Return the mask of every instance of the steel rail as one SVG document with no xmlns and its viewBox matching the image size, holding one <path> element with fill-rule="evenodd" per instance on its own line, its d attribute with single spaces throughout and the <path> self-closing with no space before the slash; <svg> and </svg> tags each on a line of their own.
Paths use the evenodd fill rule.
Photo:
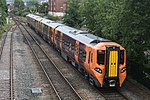
<svg viewBox="0 0 150 100">
<path fill-rule="evenodd" d="M 10 48 L 10 100 L 14 100 L 14 86 L 13 73 L 13 34 L 16 29 L 17 25 L 13 31 L 12 31 L 11 35 Z"/>
</svg>

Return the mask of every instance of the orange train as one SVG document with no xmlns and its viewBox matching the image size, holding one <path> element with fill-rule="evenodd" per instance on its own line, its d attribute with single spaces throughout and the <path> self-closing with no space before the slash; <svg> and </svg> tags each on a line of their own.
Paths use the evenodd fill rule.
<svg viewBox="0 0 150 100">
<path fill-rule="evenodd" d="M 126 50 L 120 45 L 116 43 L 106 39 L 101 38 L 89 33 L 90 32 L 86 32 L 70 27 L 66 26 L 66 25 L 55 22 L 41 17 L 36 15 L 30 14 L 29 14 L 25 17 L 27 17 L 27 22 L 29 26 L 33 29 L 46 41 L 50 44 L 54 46 L 60 53 L 63 58 L 68 61 L 83 74 L 85 78 L 89 80 L 90 85 L 95 85 L 98 87 L 105 87 L 103 86 L 115 87 L 119 86 L 121 87 L 126 77 Z"/>
</svg>

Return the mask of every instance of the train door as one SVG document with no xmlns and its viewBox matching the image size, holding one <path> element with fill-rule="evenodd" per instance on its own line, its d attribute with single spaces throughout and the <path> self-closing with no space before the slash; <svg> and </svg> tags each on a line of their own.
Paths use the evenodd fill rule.
<svg viewBox="0 0 150 100">
<path fill-rule="evenodd" d="M 89 66 L 90 72 L 93 65 L 93 61 L 94 59 L 93 58 L 94 54 L 92 50 L 88 53 L 90 53 L 89 57 L 90 55 L 89 60 Z M 89 74 L 89 80 L 88 78 L 90 85 L 94 86 L 95 84 L 95 82 L 92 74 Z"/>
<path fill-rule="evenodd" d="M 52 28 L 52 42 L 54 45 L 54 42 L 55 30 L 56 29 Z"/>
<path fill-rule="evenodd" d="M 37 31 L 39 31 L 39 27 L 40 21 L 38 21 L 37 27 Z"/>
<path fill-rule="evenodd" d="M 63 33 L 60 33 L 60 47 L 62 50 L 62 43 Z"/>
<path fill-rule="evenodd" d="M 120 50 L 119 47 L 113 46 L 109 46 L 111 47 L 107 47 L 107 52 L 106 59 L 107 57 L 107 62 L 106 67 L 107 65 L 106 69 L 107 77 L 108 77 L 109 85 L 110 87 L 114 87 L 115 86 L 118 79 L 118 76 L 119 72 L 118 74 L 119 70 L 119 54 Z"/>
<path fill-rule="evenodd" d="M 119 56 L 119 48 L 114 46 L 115 47 L 107 47 L 107 67 L 108 65 L 107 70 L 108 77 L 118 77 L 118 68 L 119 64 L 118 66 L 119 58 L 118 60 Z"/>
<path fill-rule="evenodd" d="M 53 36 L 53 34 L 51 26 L 49 29 L 49 38 L 52 43 L 53 38 L 52 34 Z"/>
<path fill-rule="evenodd" d="M 92 65 L 92 61 L 91 63 L 92 59 L 92 54 L 93 56 L 92 51 L 90 47 L 89 49 L 88 53 L 89 51 L 88 56 L 88 69 L 89 71 Z"/>
<path fill-rule="evenodd" d="M 47 42 L 49 42 L 50 31 L 50 27 L 48 25 L 48 29 L 47 38 Z"/>
<path fill-rule="evenodd" d="M 76 62 L 79 63 L 78 59 L 79 49 L 79 41 L 76 41 L 75 46 L 75 57 L 74 57 Z"/>
</svg>

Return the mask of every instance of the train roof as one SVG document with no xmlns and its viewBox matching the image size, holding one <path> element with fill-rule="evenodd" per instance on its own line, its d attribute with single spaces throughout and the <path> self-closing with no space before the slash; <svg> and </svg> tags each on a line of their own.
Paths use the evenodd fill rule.
<svg viewBox="0 0 150 100">
<path fill-rule="evenodd" d="M 46 25 L 50 27 L 55 28 L 59 26 L 62 26 L 64 24 L 58 23 L 57 22 L 44 18 L 43 18 L 39 16 L 32 14 L 28 14 L 27 16 L 41 22 Z"/>
<path fill-rule="evenodd" d="M 49 26 L 50 23 L 52 23 L 56 22 L 48 19 L 43 19 L 39 21 L 48 26 Z"/>
<path fill-rule="evenodd" d="M 58 23 L 54 21 L 47 19 L 41 17 L 36 15 L 30 14 L 27 15 L 27 16 L 41 22 L 46 25 L 53 28 L 57 28 L 55 29 L 57 30 L 76 40 L 77 40 L 84 44 L 94 46 L 99 43 L 102 42 L 110 42 L 110 40 L 105 39 L 94 35 L 88 32 L 82 31 L 75 28 L 70 27 L 60 23 Z"/>
<path fill-rule="evenodd" d="M 77 37 L 78 40 L 86 44 L 88 44 L 94 46 L 99 43 L 102 42 L 109 42 L 111 41 L 103 38 L 101 38 L 90 33 L 84 33 L 82 34 L 78 34 Z"/>
<path fill-rule="evenodd" d="M 65 25 L 60 23 L 54 22 L 53 23 L 49 23 L 49 26 L 53 28 L 56 28 L 60 26 L 61 26 Z"/>
<path fill-rule="evenodd" d="M 107 42 L 111 41 L 103 38 L 101 38 L 92 34 L 91 33 L 79 30 L 65 25 L 62 26 L 60 26 L 56 28 L 56 29 L 64 34 L 65 34 L 70 37 L 79 41 L 84 44 L 94 46 L 98 43 L 101 42 Z"/>
<path fill-rule="evenodd" d="M 28 14 L 27 16 L 38 21 L 42 21 L 40 20 L 46 19 L 39 16 L 32 14 Z"/>
</svg>

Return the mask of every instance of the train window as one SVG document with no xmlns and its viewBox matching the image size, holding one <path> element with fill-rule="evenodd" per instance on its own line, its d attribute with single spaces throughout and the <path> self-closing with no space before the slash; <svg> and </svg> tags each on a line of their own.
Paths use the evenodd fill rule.
<svg viewBox="0 0 150 100">
<path fill-rule="evenodd" d="M 64 45 L 66 46 L 66 41 L 64 41 Z"/>
<path fill-rule="evenodd" d="M 35 21 L 35 26 L 38 27 L 38 21 Z"/>
<path fill-rule="evenodd" d="M 42 29 L 42 23 L 39 24 L 40 29 Z"/>
<path fill-rule="evenodd" d="M 68 50 L 69 48 L 69 44 L 70 44 L 67 40 L 66 45 Z"/>
<path fill-rule="evenodd" d="M 36 23 L 35 25 L 36 21 L 34 20 L 33 19 L 33 24 L 35 27 Z"/>
<path fill-rule="evenodd" d="M 79 58 L 84 61 L 86 60 L 86 51 L 81 49 L 79 49 Z"/>
<path fill-rule="evenodd" d="M 71 46 L 72 53 L 73 52 L 74 53 L 75 49 L 74 51 L 75 47 L 73 43 Z"/>
<path fill-rule="evenodd" d="M 86 52 L 84 50 L 83 54 L 83 58 L 86 58 Z"/>
<path fill-rule="evenodd" d="M 48 26 L 44 25 L 44 32 L 47 32 L 48 30 Z"/>
<path fill-rule="evenodd" d="M 71 42 L 68 47 L 68 50 L 71 51 Z"/>
<path fill-rule="evenodd" d="M 43 31 L 44 24 L 42 24 L 42 29 Z"/>
<path fill-rule="evenodd" d="M 90 62 L 91 50 L 89 53 L 88 63 L 90 63 Z"/>
<path fill-rule="evenodd" d="M 79 48 L 77 42 L 75 45 L 75 54 L 78 55 L 79 53 Z"/>
<path fill-rule="evenodd" d="M 58 31 L 56 35 L 56 38 L 59 42 L 60 38 L 60 32 Z"/>
<path fill-rule="evenodd" d="M 64 39 L 62 39 L 62 43 L 64 46 L 65 41 L 64 43 Z"/>
<path fill-rule="evenodd" d="M 91 53 L 91 62 L 93 62 L 93 53 Z"/>
<path fill-rule="evenodd" d="M 99 51 L 98 49 L 97 54 L 97 62 L 99 65 L 102 64 L 104 65 L 105 51 Z"/>
<path fill-rule="evenodd" d="M 49 31 L 50 37 L 52 37 L 52 28 L 50 28 Z"/>
<path fill-rule="evenodd" d="M 124 64 L 124 50 L 121 50 L 120 53 L 120 64 Z"/>
</svg>

